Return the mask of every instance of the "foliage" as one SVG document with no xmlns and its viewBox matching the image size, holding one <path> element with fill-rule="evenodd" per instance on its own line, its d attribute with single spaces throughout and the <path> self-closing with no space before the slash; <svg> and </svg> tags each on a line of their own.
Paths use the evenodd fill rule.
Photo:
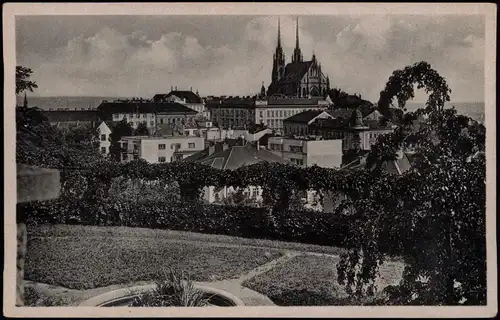
<svg viewBox="0 0 500 320">
<path fill-rule="evenodd" d="M 30 286 L 26 286 L 24 289 L 24 302 L 25 306 L 32 307 L 42 307 L 63 306 L 68 305 L 70 302 L 62 298 L 58 298 L 44 295 L 39 292 L 34 288 Z"/>
<path fill-rule="evenodd" d="M 202 307 L 210 305 L 210 297 L 206 294 L 194 286 L 194 284 L 188 275 L 186 275 L 184 271 L 180 272 L 162 270 L 155 279 L 155 287 L 151 292 L 147 292 L 139 295 L 131 302 L 130 307 Z"/>
<path fill-rule="evenodd" d="M 29 68 L 22 66 L 16 66 L 16 92 L 15 90 L 16 95 L 17 95 L 25 91 L 28 91 L 33 92 L 33 89 L 38 88 L 38 85 L 33 81 L 29 80 L 29 79 L 33 73 L 33 70 Z"/>
<path fill-rule="evenodd" d="M 425 107 L 433 109 L 438 107 L 443 108 L 445 102 L 450 101 L 450 96 L 451 90 L 448 86 L 444 78 L 440 76 L 438 72 L 431 68 L 431 65 L 424 61 L 410 65 L 401 70 L 397 70 L 393 72 L 380 96 L 378 103 L 379 111 L 384 115 L 389 116 L 389 109 L 394 97 L 396 97 L 399 108 L 404 108 L 407 101 L 414 98 L 414 85 L 416 84 L 418 89 L 424 88 L 426 93 L 429 94 L 428 100 Z M 429 112 L 432 110 L 426 110 Z"/>
<path fill-rule="evenodd" d="M 349 242 L 353 248 L 342 259 L 338 267 L 339 283 L 345 284 L 348 291 L 357 296 L 372 295 L 376 289 L 374 282 L 380 264 L 388 253 L 401 255 L 407 265 L 400 285 L 388 291 L 388 300 L 402 304 L 446 305 L 469 304 L 482 304 L 486 303 L 485 226 L 485 167 L 484 158 L 470 158 L 474 153 L 484 146 L 484 133 L 469 124 L 469 118 L 457 115 L 454 109 L 443 110 L 444 103 L 449 100 L 449 90 L 444 79 L 425 62 L 394 72 L 381 96 L 379 107 L 383 108 L 393 95 L 397 96 L 400 106 L 413 96 L 413 82 L 417 83 L 419 87 L 426 86 L 426 91 L 430 93 L 426 109 L 407 114 L 403 125 L 393 133 L 381 137 L 373 147 L 367 160 L 368 166 L 373 169 L 372 179 L 347 200 L 359 218 L 351 225 Z M 387 176 L 380 170 L 382 162 L 395 159 L 397 151 L 404 147 L 412 147 L 415 151 L 415 161 L 411 170 L 399 176 Z M 413 120 L 425 113 L 429 118 L 416 127 Z"/>
<path fill-rule="evenodd" d="M 97 131 L 89 128 L 80 128 L 68 131 L 62 130 L 52 126 L 38 108 L 19 108 L 16 112 L 16 136 L 17 140 L 16 147 L 16 162 L 38 166 L 58 168 L 63 167 L 80 167 L 82 163 L 91 166 L 100 159 L 97 149 Z"/>
<path fill-rule="evenodd" d="M 147 136 L 149 135 L 149 131 L 146 124 L 142 122 L 138 124 L 138 126 L 133 132 L 135 136 Z"/>
<path fill-rule="evenodd" d="M 110 135 L 110 146 L 109 151 L 112 159 L 116 161 L 121 161 L 121 154 L 122 148 L 119 142 L 124 136 L 132 136 L 134 132 L 132 126 L 128 123 L 126 119 L 124 119 L 114 126 Z"/>
</svg>

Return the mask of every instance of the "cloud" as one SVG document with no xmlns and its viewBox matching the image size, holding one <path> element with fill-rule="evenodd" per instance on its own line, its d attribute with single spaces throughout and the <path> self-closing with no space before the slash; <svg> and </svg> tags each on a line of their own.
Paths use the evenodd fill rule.
<svg viewBox="0 0 500 320">
<path fill-rule="evenodd" d="M 218 23 L 190 17 L 189 32 L 180 27 L 166 26 L 161 19 L 151 20 L 150 24 L 138 23 L 136 28 L 131 27 L 133 20 L 122 22 L 127 27 L 121 27 L 119 19 L 114 19 L 112 25 L 94 21 L 92 27 L 85 29 L 81 19 L 73 33 L 67 32 L 65 40 L 54 41 L 54 48 L 46 49 L 52 40 L 47 33 L 37 32 L 37 39 L 28 41 L 22 37 L 18 38 L 18 62 L 35 70 L 34 78 L 39 84 L 39 95 L 151 96 L 156 93 L 168 91 L 172 87 L 199 89 L 201 94 L 213 94 L 244 95 L 257 93 L 263 80 L 268 86 L 271 79 L 272 56 L 277 42 L 277 16 L 262 16 L 253 18 L 223 19 Z M 376 101 L 392 71 L 423 60 L 427 61 L 445 77 L 454 91 L 451 99 L 464 100 L 482 100 L 484 88 L 484 22 L 478 17 L 382 16 L 301 17 L 299 21 L 300 46 L 305 60 L 310 59 L 314 51 L 325 73 L 329 74 L 331 85 L 352 93 L 359 93 L 365 98 Z M 295 44 L 295 17 L 281 15 L 281 43 L 289 63 Z M 54 28 L 55 21 L 42 23 L 37 20 L 41 27 Z M 165 31 L 158 34 L 158 28 Z M 102 28 L 95 28 L 100 23 Z"/>
</svg>

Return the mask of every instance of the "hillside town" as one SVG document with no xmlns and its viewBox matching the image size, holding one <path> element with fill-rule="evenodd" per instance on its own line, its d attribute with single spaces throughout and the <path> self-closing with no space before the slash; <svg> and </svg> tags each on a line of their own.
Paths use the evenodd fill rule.
<svg viewBox="0 0 500 320">
<path fill-rule="evenodd" d="M 280 18 L 276 18 L 277 36 L 269 76 L 252 95 L 217 95 L 194 88 L 177 86 L 175 76 L 169 77 L 164 91 L 141 97 L 104 99 L 95 107 L 40 108 L 30 102 L 31 94 L 39 85 L 29 79 L 34 71 L 21 65 L 16 67 L 16 93 L 24 101 L 16 106 L 18 189 L 18 305 L 132 306 L 353 305 L 480 305 L 486 302 L 485 257 L 485 125 L 444 106 L 452 93 L 445 79 L 424 60 L 394 71 L 376 101 L 366 100 L 360 93 L 344 91 L 325 71 L 320 60 L 321 52 L 302 52 L 298 16 L 295 20 L 295 46 L 289 60 L 285 55 Z M 204 298 L 197 302 L 167 302 L 158 288 L 180 288 L 179 295 L 191 297 L 183 283 L 186 269 Z M 414 96 L 414 84 L 429 94 L 424 108 L 408 113 L 404 104 Z M 132 295 L 124 289 L 145 289 L 146 295 Z M 182 273 L 165 275 L 165 268 L 182 269 Z M 39 237 L 58 242 L 48 247 Z M 107 96 L 119 95 L 109 86 Z M 141 281 L 154 281 L 156 285 L 144 285 Z M 116 284 L 118 289 L 101 289 Z"/>
</svg>

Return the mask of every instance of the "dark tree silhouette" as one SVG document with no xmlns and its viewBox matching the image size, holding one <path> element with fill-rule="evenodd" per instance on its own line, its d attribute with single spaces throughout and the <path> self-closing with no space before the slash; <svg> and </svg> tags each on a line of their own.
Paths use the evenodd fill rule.
<svg viewBox="0 0 500 320">
<path fill-rule="evenodd" d="M 16 66 L 16 95 L 25 91 L 28 91 L 33 92 L 33 89 L 38 88 L 38 85 L 33 81 L 29 80 L 29 79 L 33 73 L 33 71 L 29 68 L 21 66 Z"/>
</svg>

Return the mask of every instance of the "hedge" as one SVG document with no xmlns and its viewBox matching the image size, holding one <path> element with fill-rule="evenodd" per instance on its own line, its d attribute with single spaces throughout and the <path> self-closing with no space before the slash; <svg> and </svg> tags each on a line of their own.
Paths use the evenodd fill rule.
<svg viewBox="0 0 500 320">
<path fill-rule="evenodd" d="M 86 201 L 70 202 L 60 199 L 50 201 L 36 202 L 18 205 L 18 211 L 24 219 L 27 224 L 76 224 L 106 226 L 122 226 L 167 229 L 253 238 L 277 240 L 323 245 L 348 247 L 348 227 L 353 218 L 347 216 L 321 212 L 303 211 L 271 212 L 270 208 L 262 208 L 208 204 L 200 202 L 171 201 L 167 202 L 135 201 L 118 201 L 109 199 L 98 203 Z"/>
</svg>

